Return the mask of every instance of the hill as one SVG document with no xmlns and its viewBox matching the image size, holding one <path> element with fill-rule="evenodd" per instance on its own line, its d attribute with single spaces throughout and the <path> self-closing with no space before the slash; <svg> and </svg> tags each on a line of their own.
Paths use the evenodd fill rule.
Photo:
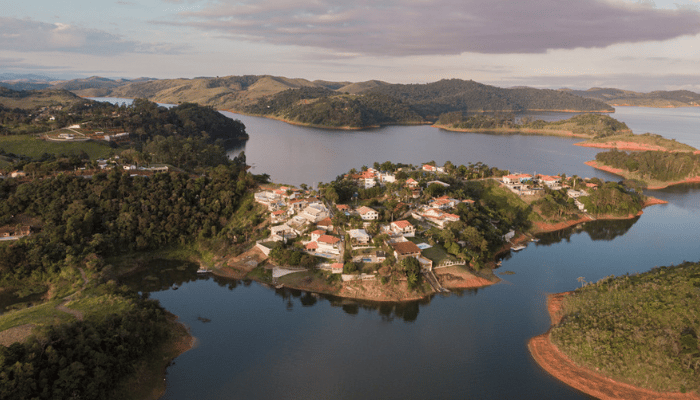
<svg viewBox="0 0 700 400">
<path fill-rule="evenodd" d="M 613 106 L 628 106 L 657 107 L 662 108 L 679 107 L 700 106 L 700 94 L 685 90 L 667 91 L 654 91 L 647 93 L 637 92 L 611 88 L 592 88 L 584 91 L 567 89 L 561 89 L 560 91 L 591 99 L 602 101 Z"/>
<path fill-rule="evenodd" d="M 563 298 L 563 315 L 560 322 L 551 329 L 551 341 L 576 364 L 596 371 L 618 381 L 661 392 L 697 392 L 700 388 L 700 376 L 697 371 L 700 361 L 700 348 L 698 344 L 700 301 L 698 290 L 700 283 L 700 263 L 685 263 L 674 267 L 658 267 L 646 273 L 616 277 L 606 277 L 595 283 L 589 283 Z"/>
<path fill-rule="evenodd" d="M 38 107 L 59 106 L 67 106 L 88 101 L 79 97 L 71 92 L 66 90 L 48 89 L 25 91 L 15 91 L 4 87 L 0 87 L 0 104 L 9 108 L 18 108 L 26 110 L 33 109 Z"/>
<path fill-rule="evenodd" d="M 306 88 L 322 89 L 329 92 L 316 92 L 323 102 L 328 102 L 327 97 L 334 95 L 374 96 L 373 103 L 381 96 L 384 108 L 410 108 L 410 112 L 405 113 L 406 118 L 375 119 L 381 124 L 396 123 L 413 123 L 417 120 L 414 114 L 420 116 L 419 120 L 436 120 L 441 113 L 453 111 L 503 111 L 516 112 L 530 110 L 600 111 L 613 112 L 613 108 L 603 102 L 584 98 L 562 91 L 527 88 L 504 89 L 475 82 L 454 79 L 425 84 L 404 85 L 387 83 L 375 80 L 357 83 L 299 79 L 285 77 L 246 75 L 246 76 L 206 77 L 130 82 L 114 87 L 112 83 L 101 81 L 93 77 L 90 82 L 75 82 L 71 84 L 84 88 L 73 90 L 79 95 L 88 97 L 103 96 L 131 98 L 143 98 L 162 103 L 176 104 L 184 102 L 192 102 L 240 112 L 251 112 L 257 108 L 256 114 L 286 118 L 282 115 L 260 112 L 259 106 L 263 101 L 267 105 L 288 99 L 288 94 L 275 97 L 285 91 Z M 331 121 L 325 126 L 341 126 L 343 121 Z M 339 118 L 344 121 L 357 119 L 348 114 Z M 368 109 L 369 114 L 381 113 L 386 110 Z M 357 109 L 349 110 L 356 115 Z M 276 104 L 275 109 L 280 110 L 280 106 Z M 309 93 L 304 93 L 307 101 Z M 297 115 L 299 110 L 292 110 Z"/>
</svg>

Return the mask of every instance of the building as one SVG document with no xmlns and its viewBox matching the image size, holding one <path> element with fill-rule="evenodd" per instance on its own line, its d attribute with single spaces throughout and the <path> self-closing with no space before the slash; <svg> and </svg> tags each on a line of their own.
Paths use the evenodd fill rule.
<svg viewBox="0 0 700 400">
<path fill-rule="evenodd" d="M 329 218 L 325 218 L 316 224 L 318 229 L 321 229 L 325 231 L 331 231 L 333 228 L 332 220 Z"/>
<path fill-rule="evenodd" d="M 324 234 L 318 238 L 316 242 L 318 245 L 318 252 L 335 254 L 339 254 L 339 250 L 340 240 L 338 237 L 333 236 Z"/>
<path fill-rule="evenodd" d="M 426 211 L 424 211 L 421 215 L 424 219 L 441 227 L 444 227 L 446 223 L 459 221 L 459 216 L 454 214 L 448 213 L 435 208 L 431 208 Z"/>
<path fill-rule="evenodd" d="M 415 236 L 415 228 L 409 221 L 403 220 L 395 221 L 390 224 L 390 229 L 393 234 L 398 235 L 402 235 L 406 237 L 411 237 Z"/>
<path fill-rule="evenodd" d="M 421 250 L 415 243 L 408 241 L 398 242 L 390 244 L 394 251 L 394 255 L 397 261 L 398 262 L 408 257 L 419 258 Z"/>
<path fill-rule="evenodd" d="M 361 218 L 366 221 L 371 220 L 377 220 L 379 216 L 378 215 L 377 211 L 371 208 L 364 206 L 358 208 L 357 211 Z"/>
<path fill-rule="evenodd" d="M 362 245 L 366 245 L 370 243 L 371 238 L 369 234 L 363 229 L 353 229 L 348 231 L 349 236 L 354 244 Z"/>
<path fill-rule="evenodd" d="M 331 273 L 334 274 L 342 274 L 343 270 L 343 264 L 341 263 L 335 263 L 331 264 Z"/>
<path fill-rule="evenodd" d="M 310 223 L 318 223 L 324 219 L 330 217 L 328 211 L 324 205 L 320 203 L 314 203 L 309 205 L 304 209 L 300 215 L 307 219 Z"/>
<path fill-rule="evenodd" d="M 428 172 L 437 172 L 437 167 L 434 166 L 429 164 L 423 164 L 422 166 L 422 170 Z"/>
</svg>

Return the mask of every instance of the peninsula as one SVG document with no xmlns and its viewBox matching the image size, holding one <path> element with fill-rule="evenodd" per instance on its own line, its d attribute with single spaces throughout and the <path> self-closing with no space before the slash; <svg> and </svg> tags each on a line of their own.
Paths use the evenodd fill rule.
<svg viewBox="0 0 700 400">
<path fill-rule="evenodd" d="M 239 278 L 248 277 L 272 285 L 374 301 L 401 301 L 421 298 L 437 292 L 489 285 L 499 281 L 492 269 L 497 267 L 497 256 L 511 249 L 517 250 L 536 233 L 556 230 L 595 219 L 631 218 L 640 215 L 643 207 L 661 202 L 643 196 L 616 183 L 558 176 L 513 174 L 481 164 L 455 166 L 448 161 L 443 167 L 430 163 L 417 166 L 386 162 L 358 171 L 353 170 L 330 183 L 320 185 L 318 191 L 270 184 L 255 193 L 255 200 L 262 208 L 264 224 L 260 228 L 267 237 L 257 241 L 255 247 L 233 257 L 220 257 L 204 266 L 218 275 Z"/>
<path fill-rule="evenodd" d="M 548 372 L 565 383 L 592 396 L 603 399 L 699 399 L 700 381 L 697 372 L 700 355 L 697 332 L 700 327 L 697 317 L 700 312 L 697 287 L 700 270 L 700 263 L 685 263 L 677 266 L 655 268 L 647 273 L 606 278 L 594 283 L 588 283 L 572 292 L 552 295 L 548 299 L 548 308 L 552 321 L 552 328 L 547 333 L 529 340 L 528 347 L 534 359 Z"/>
<path fill-rule="evenodd" d="M 607 152 L 597 153 L 596 160 L 586 162 L 587 165 L 621 176 L 630 181 L 637 181 L 639 185 L 651 189 L 659 189 L 674 185 L 688 183 L 700 183 L 700 155 L 696 152 L 679 152 L 657 151 L 628 152 L 612 150 Z"/>
</svg>

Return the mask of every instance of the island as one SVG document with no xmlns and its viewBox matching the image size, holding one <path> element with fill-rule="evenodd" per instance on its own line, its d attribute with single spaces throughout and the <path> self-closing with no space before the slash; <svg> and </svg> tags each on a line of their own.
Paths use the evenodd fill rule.
<svg viewBox="0 0 700 400">
<path fill-rule="evenodd" d="M 640 194 L 615 182 L 561 176 L 514 174 L 481 163 L 456 166 L 447 161 L 443 167 L 430 162 L 418 166 L 387 162 L 351 171 L 332 182 L 320 185 L 318 189 L 270 184 L 262 185 L 253 197 L 261 209 L 263 223 L 257 227 L 265 237 L 256 241 L 255 246 L 231 257 L 221 256 L 203 264 L 203 268 L 225 277 L 254 279 L 270 285 L 372 301 L 401 301 L 419 299 L 436 293 L 490 285 L 499 281 L 494 271 L 498 264 L 498 257 L 505 252 L 519 250 L 538 233 L 553 231 L 596 219 L 628 219 L 640 215 L 643 207 L 664 202 Z"/>
<path fill-rule="evenodd" d="M 661 189 L 673 185 L 700 182 L 700 155 L 696 152 L 679 152 L 657 151 L 629 152 L 613 150 L 606 152 L 598 153 L 595 160 L 586 162 L 587 165 L 621 176 L 632 182 L 637 182 L 638 186 L 653 189 Z"/>
<path fill-rule="evenodd" d="M 700 264 L 687 262 L 680 265 L 654 268 L 647 273 L 604 278 L 597 282 L 588 283 L 581 277 L 582 287 L 572 292 L 549 295 L 548 307 L 553 327 L 546 333 L 529 340 L 528 347 L 533 357 L 542 368 L 565 383 L 592 396 L 602 399 L 699 399 L 700 379 L 697 370 L 700 365 L 700 348 L 698 341 L 700 306 L 699 286 Z"/>
</svg>

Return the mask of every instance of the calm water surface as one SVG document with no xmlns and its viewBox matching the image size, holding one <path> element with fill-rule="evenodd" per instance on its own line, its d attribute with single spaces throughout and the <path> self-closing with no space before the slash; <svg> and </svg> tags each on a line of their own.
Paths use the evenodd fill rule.
<svg viewBox="0 0 700 400">
<path fill-rule="evenodd" d="M 525 346 L 528 339 L 547 330 L 550 322 L 545 308 L 546 294 L 575 289 L 578 276 L 592 282 L 606 276 L 647 271 L 655 266 L 700 260 L 696 237 L 700 237 L 700 185 L 689 185 L 651 193 L 671 203 L 647 208 L 641 217 L 628 221 L 595 222 L 560 232 L 542 235 L 540 242 L 506 258 L 497 272 L 514 271 L 515 275 L 502 275 L 503 282 L 487 288 L 435 296 L 420 302 L 397 304 L 358 303 L 348 300 L 315 296 L 305 292 L 271 289 L 256 283 L 196 277 L 194 265 L 181 272 L 167 264 L 168 273 L 156 281 L 133 277 L 134 285 L 144 290 L 189 326 L 199 342 L 196 348 L 178 357 L 168 371 L 165 399 L 332 399 L 416 399 L 420 398 L 537 399 L 588 399 L 544 373 L 531 359 Z M 256 173 L 269 173 L 274 181 L 296 184 L 328 181 L 351 168 L 387 160 L 410 163 L 451 160 L 455 165 L 481 161 L 493 166 L 530 172 L 563 173 L 616 179 L 581 164 L 595 156 L 597 150 L 572 146 L 573 139 L 515 135 L 503 136 L 451 133 L 428 127 L 392 127 L 359 132 L 313 130 L 264 119 L 234 115 L 245 123 L 251 138 L 243 148 Z M 651 131 L 699 147 L 697 109 L 663 110 L 620 107 L 614 117 L 626 122 L 637 133 Z"/>
</svg>

